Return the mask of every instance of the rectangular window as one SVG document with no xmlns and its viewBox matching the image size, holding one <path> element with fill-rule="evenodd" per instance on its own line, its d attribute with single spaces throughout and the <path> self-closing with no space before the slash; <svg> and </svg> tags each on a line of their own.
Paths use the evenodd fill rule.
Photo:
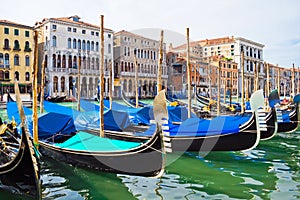
<svg viewBox="0 0 300 200">
<path fill-rule="evenodd" d="M 99 32 L 96 32 L 96 36 L 99 36 Z"/>
<path fill-rule="evenodd" d="M 72 30 L 71 27 L 68 27 L 67 30 L 69 32 L 73 31 Z"/>
<path fill-rule="evenodd" d="M 9 34 L 9 28 L 4 28 L 4 34 Z"/>
<path fill-rule="evenodd" d="M 82 34 L 86 34 L 86 30 L 82 30 Z"/>
<path fill-rule="evenodd" d="M 94 35 L 94 31 L 91 31 L 91 35 Z"/>
<path fill-rule="evenodd" d="M 25 37 L 29 37 L 30 35 L 29 31 L 25 31 Z"/>
<path fill-rule="evenodd" d="M 52 27 L 53 30 L 56 30 L 57 29 L 57 25 L 53 24 Z"/>
<path fill-rule="evenodd" d="M 73 32 L 76 33 L 77 31 L 77 29 L 75 28 L 73 28 Z"/>
<path fill-rule="evenodd" d="M 18 29 L 14 29 L 14 35 L 18 36 L 19 34 L 19 30 Z"/>
<path fill-rule="evenodd" d="M 108 34 L 108 38 L 111 38 L 111 34 Z"/>
</svg>

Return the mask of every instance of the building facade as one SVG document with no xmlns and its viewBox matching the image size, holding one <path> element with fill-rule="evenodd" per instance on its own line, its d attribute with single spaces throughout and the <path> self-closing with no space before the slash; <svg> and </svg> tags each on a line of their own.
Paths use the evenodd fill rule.
<svg viewBox="0 0 300 200">
<path fill-rule="evenodd" d="M 1 97 L 7 90 L 14 94 L 14 84 L 15 80 L 18 81 L 21 93 L 31 93 L 32 89 L 32 81 L 33 59 L 34 40 L 33 33 L 33 27 L 12 22 L 5 20 L 0 20 L 0 37 L 2 41 L 0 43 L 0 89 Z"/>
<path fill-rule="evenodd" d="M 248 87 L 249 85 L 249 93 L 252 93 L 255 88 L 263 88 L 265 83 L 265 75 L 263 55 L 263 49 L 264 45 L 241 37 L 235 37 L 231 36 L 233 37 L 228 37 L 212 39 L 208 39 L 199 41 L 199 43 L 203 48 L 203 57 L 218 56 L 223 56 L 227 58 L 233 59 L 234 62 L 237 63 L 239 71 L 238 93 L 241 93 L 241 76 L 242 56 L 242 52 L 244 52 L 244 68 L 245 78 L 249 81 Z"/>
<path fill-rule="evenodd" d="M 79 16 L 75 15 L 70 17 L 43 19 L 41 22 L 37 23 L 35 28 L 39 30 L 41 34 L 39 41 L 39 66 L 41 67 L 43 62 L 45 62 L 45 80 L 46 84 L 45 88 L 45 92 L 52 96 L 61 95 L 72 96 L 76 96 L 76 91 L 78 87 L 78 77 L 80 74 L 80 96 L 86 98 L 94 98 L 98 91 L 99 77 L 100 73 L 99 69 L 100 63 L 100 50 L 101 46 L 100 35 L 100 27 L 81 21 Z M 109 76 L 110 66 L 113 66 L 113 31 L 109 29 L 104 29 L 104 45 L 105 89 L 105 94 L 108 95 L 109 87 Z"/>
<path fill-rule="evenodd" d="M 156 93 L 157 81 L 157 72 L 159 60 L 159 54 L 160 42 L 155 40 L 151 39 L 123 30 L 114 34 L 114 65 L 115 91 L 115 95 L 119 97 L 122 95 L 122 91 L 127 97 L 132 97 L 136 95 L 135 76 L 135 69 L 136 71 L 135 59 L 136 59 L 138 70 L 137 78 L 138 82 L 138 92 L 140 97 L 154 97 Z M 162 84 L 163 88 L 167 88 L 167 79 L 168 79 L 166 63 L 166 46 L 167 45 L 163 44 L 162 77 Z"/>
</svg>

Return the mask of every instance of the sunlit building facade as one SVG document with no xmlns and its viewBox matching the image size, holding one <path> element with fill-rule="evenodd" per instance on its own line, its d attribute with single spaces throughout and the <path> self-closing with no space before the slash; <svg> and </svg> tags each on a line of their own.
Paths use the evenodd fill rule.
<svg viewBox="0 0 300 200">
<path fill-rule="evenodd" d="M 15 80 L 18 81 L 21 93 L 31 93 L 32 89 L 32 80 L 33 58 L 34 39 L 33 38 L 33 27 L 5 20 L 0 20 L 0 39 L 2 40 L 0 43 L 0 86 L 1 98 L 4 93 L 8 90 L 9 92 L 14 93 L 14 87 L 13 87 Z"/>
</svg>

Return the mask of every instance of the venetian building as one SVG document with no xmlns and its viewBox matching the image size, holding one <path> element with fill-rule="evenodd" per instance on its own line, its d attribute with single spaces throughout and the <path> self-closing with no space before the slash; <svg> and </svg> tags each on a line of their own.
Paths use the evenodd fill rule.
<svg viewBox="0 0 300 200">
<path fill-rule="evenodd" d="M 241 94 L 241 76 L 242 56 L 242 52 L 244 52 L 244 62 L 245 82 L 249 83 L 244 85 L 249 88 L 244 88 L 244 90 L 248 90 L 251 93 L 257 86 L 257 89 L 263 89 L 265 82 L 265 78 L 263 54 L 263 49 L 264 45 L 254 41 L 240 37 L 235 37 L 227 37 L 212 39 L 208 39 L 199 41 L 199 45 L 203 46 L 203 57 L 220 56 L 222 55 L 226 58 L 232 59 L 238 66 L 239 72 L 239 76 L 237 92 Z"/>
<path fill-rule="evenodd" d="M 16 79 L 19 83 L 20 91 L 22 93 L 31 93 L 32 89 L 32 80 L 33 58 L 34 39 L 33 38 L 33 27 L 12 22 L 5 20 L 0 20 L 0 39 L 2 40 L 0 43 L 0 87 L 1 97 L 7 90 L 14 94 L 14 83 Z"/>
<path fill-rule="evenodd" d="M 80 16 L 74 15 L 76 16 L 57 18 L 46 18 L 36 24 L 35 28 L 39 30 L 40 34 L 39 43 L 39 67 L 41 68 L 43 61 L 45 64 L 45 80 L 46 84 L 45 88 L 45 92 L 52 96 L 61 95 L 72 96 L 76 96 L 76 92 L 78 87 L 78 76 L 80 72 L 80 96 L 84 98 L 94 98 L 98 91 L 99 78 L 100 50 L 101 46 L 100 37 L 100 27 L 80 20 Z M 105 94 L 108 95 L 109 87 L 109 74 L 110 66 L 113 66 L 113 31 L 105 28 L 104 31 L 104 52 L 105 84 Z"/>
<path fill-rule="evenodd" d="M 140 97 L 145 98 L 150 98 L 154 97 L 156 93 L 157 77 L 157 71 L 159 58 L 159 54 L 160 42 L 152 39 L 148 38 L 123 30 L 114 34 L 114 55 L 115 95 L 119 97 L 123 94 L 129 97 L 134 97 L 136 92 L 135 81 L 135 56 L 137 63 L 138 69 L 138 73 L 137 77 L 138 81 L 138 92 Z M 168 79 L 166 63 L 166 46 L 164 42 L 163 47 L 162 79 L 162 87 L 167 89 L 167 79 Z"/>
<path fill-rule="evenodd" d="M 169 93 L 178 97 L 185 97 L 187 94 L 188 85 L 187 80 L 187 45 L 185 44 L 175 47 L 171 44 L 170 44 L 167 56 L 167 63 L 169 70 L 168 69 L 169 75 L 169 85 L 170 89 Z M 190 61 L 190 65 L 191 85 L 193 89 L 193 93 L 197 91 L 199 93 L 204 92 L 208 92 L 209 89 L 208 84 L 208 75 L 209 70 L 208 63 L 203 60 L 202 51 L 202 47 L 196 42 L 190 42 L 189 46 L 190 48 L 190 55 L 189 53 Z"/>
</svg>

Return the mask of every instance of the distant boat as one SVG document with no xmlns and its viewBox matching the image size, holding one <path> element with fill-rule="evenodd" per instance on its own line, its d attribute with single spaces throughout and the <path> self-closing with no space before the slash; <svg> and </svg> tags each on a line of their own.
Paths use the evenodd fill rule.
<svg viewBox="0 0 300 200">
<path fill-rule="evenodd" d="M 66 96 L 64 95 L 62 96 L 58 96 L 52 97 L 50 96 L 45 99 L 46 100 L 50 102 L 55 102 L 56 103 L 63 102 L 66 98 Z"/>
<path fill-rule="evenodd" d="M 136 101 L 135 99 L 131 99 L 126 97 L 124 91 L 122 91 L 122 98 L 125 103 L 129 106 L 135 108 L 136 106 Z M 140 101 L 138 101 L 138 107 L 144 107 L 149 106 L 149 105 Z"/>
<path fill-rule="evenodd" d="M 235 112 L 239 112 L 241 111 L 241 107 L 239 103 L 235 102 L 225 102 L 225 103 L 221 101 L 220 103 L 221 105 L 221 112 L 227 112 L 225 111 Z M 212 107 L 213 105 L 215 109 L 216 107 L 217 101 L 215 100 L 211 100 L 208 98 L 201 95 L 197 93 L 196 92 L 196 97 L 198 101 L 199 102 L 204 105 L 207 106 Z"/>
<path fill-rule="evenodd" d="M 40 172 L 37 155 L 33 148 L 34 148 L 31 140 L 26 132 L 24 127 L 21 128 L 21 139 L 13 132 L 10 126 L 11 125 L 1 124 L 0 143 L 0 183 L 0 187 L 3 189 L 8 190 L 14 193 L 29 197 L 37 200 L 41 199 L 41 191 Z"/>
<path fill-rule="evenodd" d="M 299 125 L 300 115 L 299 109 L 300 99 L 300 94 L 295 95 L 294 99 L 293 97 L 293 102 L 289 105 L 288 109 L 282 109 L 281 106 L 280 99 L 277 90 L 275 90 L 270 93 L 271 99 L 270 101 L 269 99 L 269 105 L 274 108 L 275 108 L 277 117 L 278 128 L 278 132 L 293 132 L 298 129 Z"/>
</svg>

